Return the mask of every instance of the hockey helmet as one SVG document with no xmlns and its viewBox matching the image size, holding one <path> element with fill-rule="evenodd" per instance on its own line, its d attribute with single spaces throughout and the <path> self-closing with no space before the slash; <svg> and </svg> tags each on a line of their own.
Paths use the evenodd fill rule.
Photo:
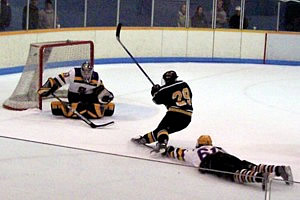
<svg viewBox="0 0 300 200">
<path fill-rule="evenodd" d="M 175 71 L 171 70 L 169 71 L 168 71 L 163 74 L 162 81 L 161 80 L 162 84 L 163 85 L 169 85 L 175 83 L 178 77 Z"/>
<path fill-rule="evenodd" d="M 208 135 L 201 135 L 197 140 L 196 148 L 197 148 L 204 145 L 210 145 L 211 147 L 212 143 L 212 140 L 210 136 Z"/>
<path fill-rule="evenodd" d="M 81 74 L 84 80 L 84 81 L 89 82 L 91 78 L 93 71 L 93 67 L 94 69 L 93 65 L 92 65 L 87 61 L 85 61 L 81 66 Z"/>
</svg>

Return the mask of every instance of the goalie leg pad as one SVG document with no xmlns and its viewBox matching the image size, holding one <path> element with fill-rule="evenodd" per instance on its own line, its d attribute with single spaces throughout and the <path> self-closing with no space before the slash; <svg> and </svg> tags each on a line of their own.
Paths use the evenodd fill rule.
<svg viewBox="0 0 300 200">
<path fill-rule="evenodd" d="M 62 104 L 60 101 L 54 101 L 52 102 L 51 103 L 51 110 L 53 115 L 63 115 L 62 108 L 61 110 Z"/>
<path fill-rule="evenodd" d="M 105 105 L 103 105 L 104 107 L 104 116 L 112 116 L 114 112 L 115 108 L 115 104 L 112 102 L 109 103 Z"/>
<path fill-rule="evenodd" d="M 72 103 L 71 105 L 72 109 L 70 109 L 66 106 L 64 105 L 59 101 L 54 101 L 52 102 L 51 103 L 51 110 L 53 115 L 62 115 L 68 118 L 78 118 L 78 116 L 71 110 L 76 110 L 78 106 L 78 103 Z"/>
<path fill-rule="evenodd" d="M 68 118 L 78 118 L 78 116 L 71 110 L 75 110 L 82 115 L 87 118 L 91 118 L 98 119 L 103 117 L 104 115 L 105 108 L 101 105 L 96 103 L 87 105 L 83 103 L 72 103 L 71 105 L 72 109 L 70 109 L 66 106 L 61 103 L 62 102 L 57 101 L 53 101 L 52 103 L 51 101 L 51 106 L 52 114 L 55 115 L 62 115 Z M 113 103 L 113 109 L 111 104 L 110 106 L 110 110 L 111 109 L 113 113 L 114 104 Z M 109 107 L 109 105 L 105 105 L 108 107 Z"/>
<path fill-rule="evenodd" d="M 87 116 L 85 117 L 91 118 L 98 119 L 103 117 L 104 115 L 104 111 L 105 111 L 104 107 L 101 104 L 97 103 L 93 103 L 95 104 L 90 104 L 87 109 Z"/>
</svg>

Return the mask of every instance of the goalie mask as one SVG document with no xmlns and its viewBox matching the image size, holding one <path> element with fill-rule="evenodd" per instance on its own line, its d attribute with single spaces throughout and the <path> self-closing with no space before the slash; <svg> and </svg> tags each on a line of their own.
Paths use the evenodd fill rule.
<svg viewBox="0 0 300 200">
<path fill-rule="evenodd" d="M 81 65 L 81 74 L 85 82 L 89 82 L 91 79 L 91 77 L 93 73 L 93 66 L 87 61 L 85 62 Z"/>
<path fill-rule="evenodd" d="M 175 71 L 172 70 L 165 72 L 163 75 L 161 83 L 163 85 L 169 85 L 175 83 L 178 77 Z"/>
<path fill-rule="evenodd" d="M 211 147 L 212 143 L 212 140 L 210 136 L 208 135 L 201 135 L 198 139 L 196 144 L 196 148 L 198 148 L 204 145 L 210 145 Z"/>
</svg>

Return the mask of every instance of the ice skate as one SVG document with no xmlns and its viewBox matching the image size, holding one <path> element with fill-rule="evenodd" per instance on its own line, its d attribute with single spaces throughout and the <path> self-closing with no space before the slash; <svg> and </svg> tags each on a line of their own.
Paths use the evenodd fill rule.
<svg viewBox="0 0 300 200">
<path fill-rule="evenodd" d="M 280 176 L 281 176 L 287 185 L 292 185 L 293 183 L 293 177 L 292 173 L 291 168 L 290 166 L 280 166 L 278 171 L 279 171 Z"/>
<path fill-rule="evenodd" d="M 167 142 L 166 139 L 163 143 L 157 142 L 156 146 L 154 147 L 152 152 L 154 152 L 158 153 L 162 151 L 163 152 L 165 152 L 167 147 Z"/>
<path fill-rule="evenodd" d="M 140 144 L 145 145 L 146 143 L 146 139 L 141 136 L 137 136 L 139 137 L 133 138 L 132 137 L 131 141 L 137 144 Z"/>
</svg>

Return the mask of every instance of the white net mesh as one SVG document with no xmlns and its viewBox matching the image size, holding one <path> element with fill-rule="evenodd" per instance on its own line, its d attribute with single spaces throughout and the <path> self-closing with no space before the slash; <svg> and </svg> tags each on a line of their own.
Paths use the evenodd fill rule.
<svg viewBox="0 0 300 200">
<path fill-rule="evenodd" d="M 15 110 L 24 110 L 30 108 L 41 108 L 41 100 L 38 95 L 37 91 L 40 87 L 49 77 L 53 77 L 63 72 L 61 67 L 69 67 L 80 66 L 83 62 L 87 60 L 93 63 L 93 43 L 90 41 L 60 41 L 56 42 L 39 43 L 31 44 L 27 61 L 20 79 L 13 93 L 3 104 L 4 108 Z M 59 94 L 63 94 L 66 92 L 58 92 Z M 42 75 L 40 77 L 40 70 Z"/>
</svg>

